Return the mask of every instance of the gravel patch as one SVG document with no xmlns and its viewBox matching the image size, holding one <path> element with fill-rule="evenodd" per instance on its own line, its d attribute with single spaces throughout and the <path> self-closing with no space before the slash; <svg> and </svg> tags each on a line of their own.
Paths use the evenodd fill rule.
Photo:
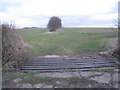
<svg viewBox="0 0 120 90">
<path fill-rule="evenodd" d="M 21 84 L 19 88 L 33 88 L 31 84 Z"/>
<path fill-rule="evenodd" d="M 15 79 L 13 81 L 14 83 L 18 83 L 22 81 L 22 79 L 20 78 Z"/>
<path fill-rule="evenodd" d="M 112 75 L 112 79 L 113 81 L 118 82 L 118 73 L 116 73 Z"/>
<path fill-rule="evenodd" d="M 99 83 L 107 83 L 108 84 L 109 83 L 111 79 L 111 75 L 109 73 L 105 73 L 105 74 L 101 76 L 97 76 L 93 78 L 90 79 L 93 80 L 94 80 L 98 82 Z"/>
<path fill-rule="evenodd" d="M 62 83 L 58 81 L 57 80 L 55 84 L 60 85 Z"/>
<path fill-rule="evenodd" d="M 118 83 L 114 85 L 113 84 L 113 88 L 120 88 L 118 84 Z"/>
<path fill-rule="evenodd" d="M 101 72 L 96 72 L 93 74 L 97 75 L 101 75 L 103 73 Z"/>
<path fill-rule="evenodd" d="M 85 72 L 87 71 L 83 72 L 80 72 L 80 74 L 82 77 L 86 77 L 86 78 L 91 76 L 94 75 L 94 72 L 88 71 L 90 72 Z"/>
<path fill-rule="evenodd" d="M 45 85 L 43 83 L 39 83 L 33 86 L 36 88 L 41 88 Z"/>
<path fill-rule="evenodd" d="M 41 88 L 53 88 L 53 85 L 46 85 Z"/>
</svg>

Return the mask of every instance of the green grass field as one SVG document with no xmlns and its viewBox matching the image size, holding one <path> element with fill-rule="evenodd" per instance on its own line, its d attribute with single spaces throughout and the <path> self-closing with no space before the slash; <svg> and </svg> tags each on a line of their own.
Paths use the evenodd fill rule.
<svg viewBox="0 0 120 90">
<path fill-rule="evenodd" d="M 43 28 L 37 28 L 35 29 L 20 29 L 19 32 L 20 34 L 23 38 L 36 52 L 36 56 L 41 56 L 54 54 L 59 55 L 63 55 L 72 56 L 77 55 L 81 53 L 88 52 L 99 52 L 108 48 L 110 47 L 107 45 L 107 41 L 113 38 L 117 37 L 117 31 L 109 28 L 64 28 L 60 31 L 54 32 L 56 33 L 49 34 L 47 29 Z"/>
</svg>

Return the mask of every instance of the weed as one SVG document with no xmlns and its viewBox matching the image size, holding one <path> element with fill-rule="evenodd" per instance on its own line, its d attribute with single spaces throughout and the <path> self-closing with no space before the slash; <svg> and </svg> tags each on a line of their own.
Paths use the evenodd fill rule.
<svg viewBox="0 0 120 90">
<path fill-rule="evenodd" d="M 39 83 L 48 83 L 46 84 L 51 83 L 52 83 L 53 78 L 47 77 L 40 77 L 30 76 L 32 77 L 28 77 L 24 78 L 24 82 L 29 83 L 33 85 Z"/>
<path fill-rule="evenodd" d="M 71 77 L 67 78 L 67 80 L 69 83 L 76 84 L 82 82 L 82 80 L 78 77 Z"/>
</svg>

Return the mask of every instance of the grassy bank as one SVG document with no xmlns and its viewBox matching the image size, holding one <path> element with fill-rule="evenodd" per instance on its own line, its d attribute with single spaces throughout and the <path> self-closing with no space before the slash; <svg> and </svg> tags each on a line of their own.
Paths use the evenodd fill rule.
<svg viewBox="0 0 120 90">
<path fill-rule="evenodd" d="M 20 29 L 19 31 L 21 35 L 28 44 L 32 46 L 32 48 L 36 51 L 36 55 L 39 56 L 47 55 L 49 54 L 66 55 L 70 56 L 77 55 L 84 52 L 98 52 L 106 49 L 107 47 L 108 49 L 107 42 L 108 40 L 112 38 L 117 37 L 117 31 L 109 28 L 64 28 L 60 31 L 58 31 L 54 33 L 50 34 L 51 33 L 46 33 L 48 32 L 47 29 L 41 28 L 38 28 L 34 29 Z"/>
</svg>

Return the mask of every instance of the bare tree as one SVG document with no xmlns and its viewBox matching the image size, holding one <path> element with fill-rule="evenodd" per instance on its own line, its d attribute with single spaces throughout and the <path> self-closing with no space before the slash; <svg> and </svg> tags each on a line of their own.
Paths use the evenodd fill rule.
<svg viewBox="0 0 120 90">
<path fill-rule="evenodd" d="M 50 32 L 52 32 L 56 31 L 56 30 L 61 28 L 62 25 L 61 20 L 59 17 L 54 16 L 52 17 L 51 17 L 48 23 L 47 28 L 48 28 Z"/>
<path fill-rule="evenodd" d="M 114 20 L 114 26 L 118 26 L 116 27 L 120 28 L 120 19 L 116 20 L 115 18 Z"/>
</svg>

